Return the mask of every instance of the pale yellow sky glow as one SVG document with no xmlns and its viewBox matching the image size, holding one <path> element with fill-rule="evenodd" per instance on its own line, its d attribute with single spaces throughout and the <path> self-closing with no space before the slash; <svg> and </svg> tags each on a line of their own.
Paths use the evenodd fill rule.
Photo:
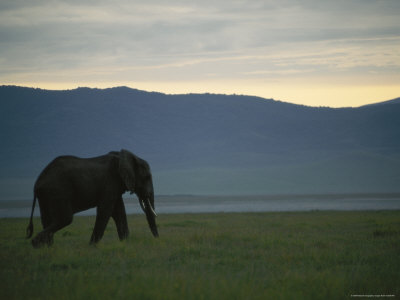
<svg viewBox="0 0 400 300">
<path fill-rule="evenodd" d="M 248 95 L 298 104 L 310 106 L 349 107 L 358 107 L 364 105 L 390 100 L 398 97 L 400 86 L 396 85 L 365 85 L 361 86 L 331 85 L 300 85 L 292 84 L 286 85 L 282 84 L 262 85 L 258 85 L 252 82 L 243 85 L 239 82 L 194 82 L 196 83 L 185 82 L 87 82 L 83 84 L 71 82 L 60 83 L 46 82 L 35 83 L 27 82 L 13 83 L 22 86 L 54 90 L 63 90 L 74 89 L 79 87 L 102 88 L 100 89 L 121 86 L 125 86 L 151 92 L 159 92 L 169 94 L 204 93 Z"/>
<path fill-rule="evenodd" d="M 8 0 L 0 3 L 0 84 L 36 87 L 47 89 L 71 89 L 84 86 L 102 88 L 121 86 L 172 94 L 187 93 L 215 93 L 252 95 L 311 106 L 354 107 L 400 97 L 400 1 L 319 1 L 315 0 L 295 1 L 177 1 L 117 1 L 110 4 L 106 1 L 44 1 L 29 3 Z"/>
</svg>

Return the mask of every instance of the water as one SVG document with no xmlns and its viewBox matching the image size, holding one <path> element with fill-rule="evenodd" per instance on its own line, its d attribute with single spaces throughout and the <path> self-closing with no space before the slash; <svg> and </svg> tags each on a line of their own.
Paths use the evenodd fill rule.
<svg viewBox="0 0 400 300">
<path fill-rule="evenodd" d="M 160 196 L 155 198 L 157 214 L 184 213 L 217 213 L 240 212 L 266 212 L 328 210 L 348 211 L 353 210 L 400 210 L 400 194 L 362 194 L 358 195 L 303 195 L 281 196 Z M 30 217 L 31 201 L 0 201 L 0 218 L 13 217 Z M 126 210 L 128 214 L 139 214 L 143 213 L 137 199 L 125 199 Z M 76 215 L 95 215 L 97 210 L 91 209 Z M 37 205 L 35 211 L 35 216 L 39 216 L 39 210 Z"/>
</svg>

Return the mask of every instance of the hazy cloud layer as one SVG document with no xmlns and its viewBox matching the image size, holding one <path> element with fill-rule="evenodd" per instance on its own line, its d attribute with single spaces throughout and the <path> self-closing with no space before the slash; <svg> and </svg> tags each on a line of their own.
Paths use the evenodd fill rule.
<svg viewBox="0 0 400 300">
<path fill-rule="evenodd" d="M 292 0 L 284 1 L 113 1 L 24 1 L 6 0 L 0 2 L 0 81 L 6 83 L 74 82 L 83 85 L 87 82 L 171 82 L 215 80 L 277 80 L 281 78 L 314 78 L 344 76 L 353 78 L 356 83 L 374 81 L 381 75 L 392 84 L 400 84 L 400 0 L 321 1 L 317 0 L 301 1 Z"/>
</svg>

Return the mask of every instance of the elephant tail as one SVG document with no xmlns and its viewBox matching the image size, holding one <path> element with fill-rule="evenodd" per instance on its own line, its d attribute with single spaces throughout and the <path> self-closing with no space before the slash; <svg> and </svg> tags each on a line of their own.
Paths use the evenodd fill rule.
<svg viewBox="0 0 400 300">
<path fill-rule="evenodd" d="M 26 230 L 26 238 L 28 239 L 32 237 L 33 231 L 33 215 L 36 202 L 36 200 L 37 198 L 35 193 L 34 192 L 34 196 L 32 208 L 30 219 L 29 225 L 28 226 Z"/>
</svg>

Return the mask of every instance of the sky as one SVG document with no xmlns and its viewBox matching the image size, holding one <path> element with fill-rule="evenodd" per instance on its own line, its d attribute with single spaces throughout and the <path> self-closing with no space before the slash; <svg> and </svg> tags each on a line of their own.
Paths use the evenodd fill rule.
<svg viewBox="0 0 400 300">
<path fill-rule="evenodd" d="M 276 1 L 240 0 L 158 1 L 50 0 L 1 0 L 0 5 L 0 85 L 17 85 L 53 89 L 71 89 L 84 86 L 102 88 L 123 86 L 172 94 L 187 93 L 216 93 L 252 95 L 306 105 L 339 107 L 356 106 L 393 99 L 400 96 L 400 0 L 284 0 Z"/>
</svg>

